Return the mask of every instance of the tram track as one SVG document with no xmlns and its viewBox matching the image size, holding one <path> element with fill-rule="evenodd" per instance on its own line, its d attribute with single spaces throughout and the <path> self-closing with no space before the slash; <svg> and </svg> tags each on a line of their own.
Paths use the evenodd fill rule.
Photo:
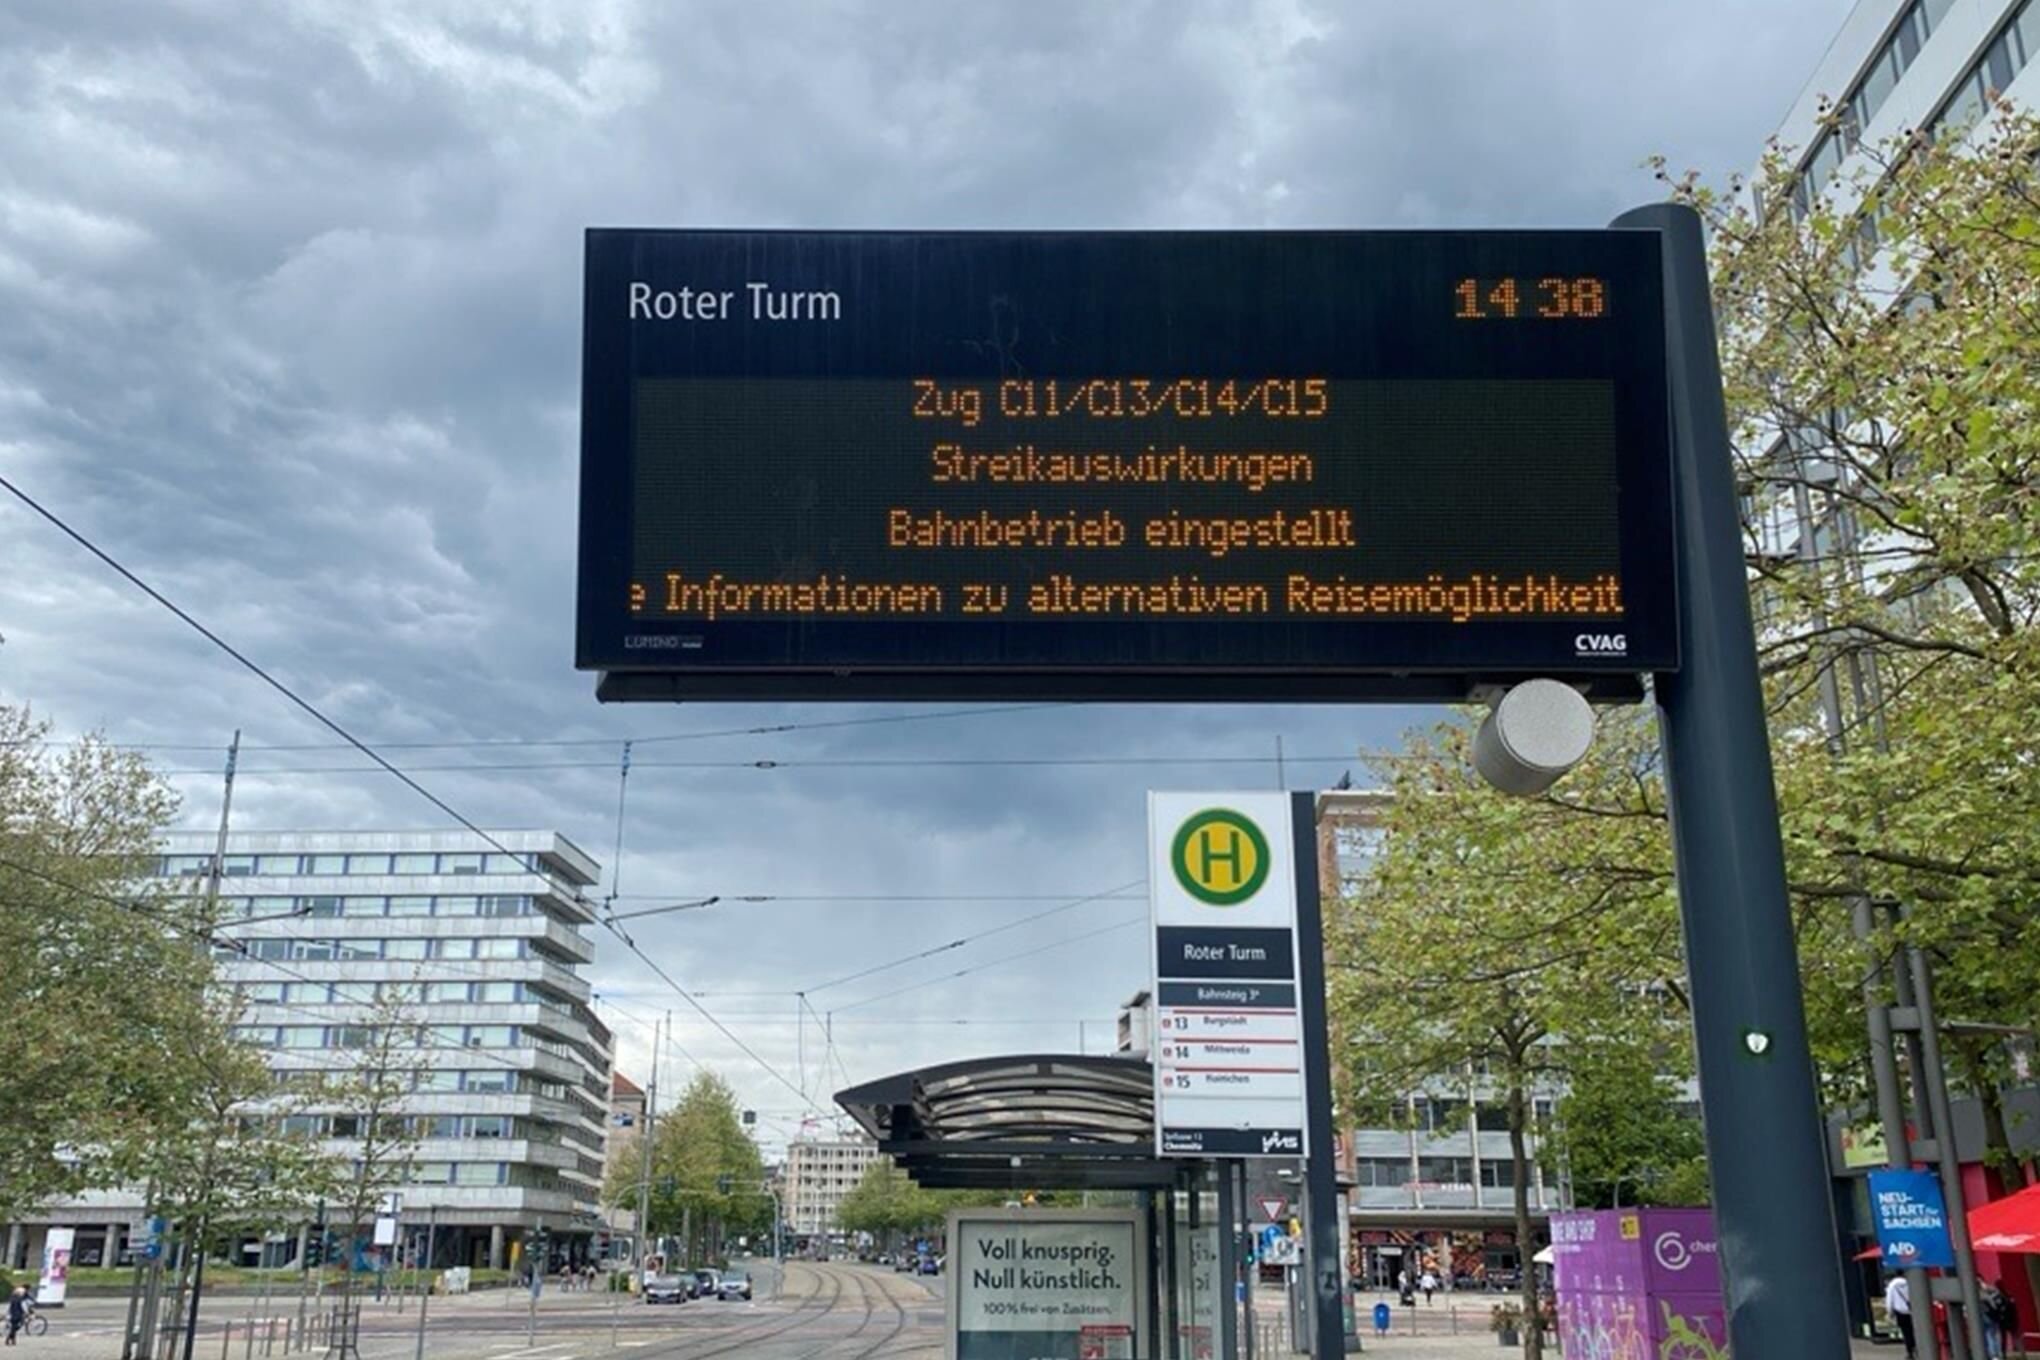
<svg viewBox="0 0 2040 1360">
<path fill-rule="evenodd" d="M 671 1346 L 647 1353 L 646 1360 L 705 1360 L 742 1351 L 824 1318 L 837 1306 L 843 1293 L 842 1280 L 833 1273 L 816 1270 L 817 1283 L 815 1289 L 800 1296 L 796 1307 L 790 1315 L 770 1317 L 694 1340 L 677 1341 Z"/>
</svg>

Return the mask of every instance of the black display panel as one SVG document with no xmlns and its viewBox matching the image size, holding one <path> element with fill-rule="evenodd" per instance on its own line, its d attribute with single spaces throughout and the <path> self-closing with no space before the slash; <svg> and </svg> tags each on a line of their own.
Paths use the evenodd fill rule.
<svg viewBox="0 0 2040 1360">
<path fill-rule="evenodd" d="M 603 698 L 883 697 L 1314 698 L 1452 695 L 1530 675 L 1572 676 L 1607 698 L 1634 695 L 1639 673 L 1676 668 L 1667 405 L 1659 248 L 1656 232 L 1220 233 L 811 233 L 593 230 L 587 236 L 577 665 L 604 672 Z"/>
</svg>

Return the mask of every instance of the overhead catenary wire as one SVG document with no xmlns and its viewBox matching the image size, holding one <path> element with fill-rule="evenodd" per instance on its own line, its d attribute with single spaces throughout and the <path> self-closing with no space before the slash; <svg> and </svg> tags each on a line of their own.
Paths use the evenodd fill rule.
<svg viewBox="0 0 2040 1360">
<path fill-rule="evenodd" d="M 996 926 L 878 964 L 836 977 L 803 989 L 801 994 L 805 996 L 914 962 L 939 955 L 1085 905 L 1110 898 L 1145 884 L 1144 877 L 1099 892 L 1068 900 L 1045 910 L 1031 913 Z"/>
<path fill-rule="evenodd" d="M 507 855 L 515 853 L 482 828 L 358 738 L 324 712 L 260 666 L 65 521 L 1 474 L 0 485 L 16 498 L 290 702 L 359 752 L 492 848 Z"/>
<path fill-rule="evenodd" d="M 347 744 L 492 848 L 506 855 L 516 854 L 495 837 L 386 758 L 199 621 L 2 474 L 0 486 L 150 598 Z M 604 921 L 605 928 L 748 1057 L 780 1083 L 798 1092 L 798 1088 L 711 1014 L 614 924 Z"/>
<path fill-rule="evenodd" d="M 451 740 L 374 742 L 379 750 L 461 750 L 611 747 L 624 740 L 636 746 L 880 725 L 937 721 L 1064 708 L 1067 704 L 1045 703 L 950 708 L 852 718 L 793 722 L 630 737 L 534 738 L 519 737 Z M 355 749 L 344 743 L 284 743 L 243 745 L 242 752 L 301 753 Z M 211 743 L 104 742 L 109 746 L 131 751 L 210 752 L 218 748 Z M 51 742 L 35 744 L 61 746 L 79 743 Z M 7 744 L 32 744 L 26 741 Z"/>
<path fill-rule="evenodd" d="M 1091 931 L 1064 938 L 1025 952 L 1004 955 L 937 977 L 926 979 L 886 992 L 838 1005 L 834 1009 L 838 1012 L 874 1004 L 917 990 L 962 978 L 990 967 L 1017 962 L 1059 948 L 1148 922 L 1145 913 Z"/>
<path fill-rule="evenodd" d="M 1270 763 L 1267 755 L 1199 755 L 1189 756 L 953 757 L 907 757 L 771 758 L 677 761 L 635 760 L 633 772 L 651 770 L 728 771 L 1027 768 L 1139 768 L 1264 766 Z M 613 761 L 578 761 L 466 762 L 410 765 L 406 768 L 417 773 L 514 773 L 613 770 Z M 294 777 L 310 775 L 351 775 L 398 772 L 396 767 L 384 761 L 373 766 L 339 765 L 252 767 L 242 770 L 243 776 Z M 1289 755 L 1284 758 L 1290 764 L 1350 764 L 1359 759 L 1408 759 L 1399 755 L 1347 752 L 1328 755 Z M 204 767 L 176 767 L 157 771 L 168 778 L 218 774 Z"/>
<path fill-rule="evenodd" d="M 72 882 L 64 878 L 13 860 L 0 857 L 0 866 L 39 880 L 49 885 L 80 896 L 117 907 L 131 914 L 152 920 L 164 928 L 186 935 L 208 944 L 223 944 L 230 948 L 236 948 L 236 942 L 219 939 L 216 933 L 225 922 L 206 927 L 190 925 L 170 919 L 160 911 L 141 901 L 116 896 Z M 198 900 L 171 897 L 166 902 Z"/>
</svg>

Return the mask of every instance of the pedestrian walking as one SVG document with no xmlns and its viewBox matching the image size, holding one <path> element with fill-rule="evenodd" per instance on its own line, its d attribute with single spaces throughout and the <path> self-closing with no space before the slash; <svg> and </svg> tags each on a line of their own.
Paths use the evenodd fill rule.
<svg viewBox="0 0 2040 1360">
<path fill-rule="evenodd" d="M 15 1285 L 8 1302 L 6 1330 L 4 1345 L 15 1346 L 17 1337 L 26 1324 L 31 1306 L 25 1286 Z"/>
<path fill-rule="evenodd" d="M 1433 1296 L 1439 1286 L 1437 1276 L 1427 1269 L 1421 1277 L 1420 1284 L 1427 1306 L 1431 1305 L 1434 1301 Z"/>
<path fill-rule="evenodd" d="M 1886 1286 L 1885 1301 L 1887 1312 L 1900 1332 L 1907 1360 L 1916 1360 L 1916 1340 L 1910 1300 L 1908 1281 L 1903 1274 L 1894 1274 Z"/>
<path fill-rule="evenodd" d="M 1986 1282 L 1982 1290 L 1981 1307 L 1987 1352 L 1991 1360 L 2001 1360 L 2009 1353 L 2008 1341 L 2021 1336 L 2019 1318 L 2016 1306 L 2012 1299 L 1994 1283 Z"/>
</svg>

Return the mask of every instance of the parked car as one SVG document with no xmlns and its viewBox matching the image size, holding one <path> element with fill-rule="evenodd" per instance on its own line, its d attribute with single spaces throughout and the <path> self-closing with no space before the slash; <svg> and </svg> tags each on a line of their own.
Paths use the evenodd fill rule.
<svg viewBox="0 0 2040 1360">
<path fill-rule="evenodd" d="M 718 1271 L 711 1268 L 697 1268 L 691 1273 L 696 1286 L 696 1297 L 714 1297 L 719 1293 L 720 1276 Z"/>
<path fill-rule="evenodd" d="M 749 1302 L 753 1297 L 753 1287 L 751 1279 L 745 1272 L 732 1270 L 721 1274 L 718 1281 L 717 1294 L 718 1298 L 724 1301 L 739 1299 Z"/>
<path fill-rule="evenodd" d="M 680 1304 L 696 1296 L 692 1278 L 674 1275 L 655 1275 L 644 1284 L 642 1296 L 646 1304 Z"/>
<path fill-rule="evenodd" d="M 897 1272 L 912 1272 L 916 1270 L 916 1257 L 910 1254 L 903 1253 L 894 1260 L 893 1269 Z"/>
<path fill-rule="evenodd" d="M 917 1274 L 931 1276 L 941 1273 L 943 1258 L 931 1256 L 921 1257 L 915 1269 Z"/>
</svg>

